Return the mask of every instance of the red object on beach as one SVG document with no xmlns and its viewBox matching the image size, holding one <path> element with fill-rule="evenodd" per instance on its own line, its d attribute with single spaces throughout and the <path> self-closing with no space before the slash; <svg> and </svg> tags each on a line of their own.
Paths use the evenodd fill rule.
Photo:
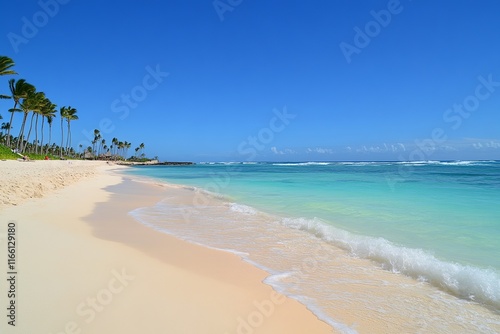
<svg viewBox="0 0 500 334">
<path fill-rule="evenodd" d="M 47 156 L 45 156 L 44 160 L 49 160 L 49 157 Z"/>
</svg>

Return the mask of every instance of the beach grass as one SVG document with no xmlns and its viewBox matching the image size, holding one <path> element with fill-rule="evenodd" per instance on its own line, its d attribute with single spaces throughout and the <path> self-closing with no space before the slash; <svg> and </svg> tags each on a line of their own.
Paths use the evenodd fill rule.
<svg viewBox="0 0 500 334">
<path fill-rule="evenodd" d="M 11 151 L 11 149 L 3 145 L 0 145 L 0 159 L 3 160 L 14 160 L 18 158 L 19 158 L 19 156 Z"/>
<path fill-rule="evenodd" d="M 21 156 L 17 154 L 13 153 L 11 149 L 5 146 L 0 144 L 0 160 L 16 160 L 21 158 Z M 31 160 L 45 160 L 45 155 L 46 157 L 47 155 L 50 160 L 59 160 L 59 157 L 49 154 L 46 155 L 44 154 L 26 153 L 25 155 Z"/>
</svg>

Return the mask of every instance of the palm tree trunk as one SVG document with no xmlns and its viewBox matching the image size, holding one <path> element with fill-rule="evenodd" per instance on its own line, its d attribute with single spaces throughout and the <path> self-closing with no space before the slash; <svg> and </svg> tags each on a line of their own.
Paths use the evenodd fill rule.
<svg viewBox="0 0 500 334">
<path fill-rule="evenodd" d="M 28 114 L 28 113 L 25 112 L 23 116 L 23 119 L 18 138 L 18 143 L 17 148 L 20 152 L 23 145 L 24 139 L 24 130 Z"/>
<path fill-rule="evenodd" d="M 39 115 L 37 112 L 36 116 L 35 127 L 35 153 L 38 154 L 38 123 Z"/>
<path fill-rule="evenodd" d="M 31 133 L 33 122 L 33 118 L 34 120 L 35 113 L 33 113 L 30 121 L 30 126 L 27 136 L 26 141 L 22 150 L 23 153 L 25 151 L 27 146 L 29 142 L 29 138 Z"/>
<path fill-rule="evenodd" d="M 46 151 L 46 155 L 48 154 L 48 150 L 50 145 L 51 139 L 51 125 L 49 122 L 49 136 L 48 145 Z"/>
<path fill-rule="evenodd" d="M 66 150 L 68 153 L 70 142 L 70 121 L 71 120 L 67 119 L 68 126 L 67 137 L 66 146 Z"/>
<path fill-rule="evenodd" d="M 68 122 L 68 130 L 69 142 L 69 146 L 68 144 L 69 149 L 71 149 L 72 141 L 72 136 L 70 126 L 70 122 Z"/>
<path fill-rule="evenodd" d="M 12 124 L 15 111 L 12 111 L 9 124 L 7 135 L 7 142 L 6 144 L 9 148 L 10 146 L 10 131 L 12 127 Z M 17 101 L 16 101 L 13 109 L 16 109 L 17 105 Z"/>
<path fill-rule="evenodd" d="M 40 151 L 41 154 L 43 154 L 43 146 L 44 132 L 44 128 L 45 118 L 46 117 L 42 116 L 41 134 Z"/>
<path fill-rule="evenodd" d="M 61 113 L 61 139 L 60 154 L 60 158 L 62 158 L 62 153 L 64 140 L 63 125 L 63 118 Z"/>
</svg>

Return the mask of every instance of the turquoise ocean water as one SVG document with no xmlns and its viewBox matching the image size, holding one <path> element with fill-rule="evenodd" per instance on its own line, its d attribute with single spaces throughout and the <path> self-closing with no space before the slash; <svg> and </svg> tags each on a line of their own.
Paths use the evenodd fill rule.
<svg viewBox="0 0 500 334">
<path fill-rule="evenodd" d="M 203 163 L 192 166 L 157 166 L 132 168 L 126 173 L 150 177 L 167 182 L 202 190 L 205 196 L 214 196 L 222 201 L 221 208 L 209 207 L 202 195 L 189 206 L 177 207 L 169 198 L 152 208 L 142 208 L 131 213 L 140 221 L 192 241 L 247 254 L 257 247 L 262 234 L 283 233 L 268 226 L 260 230 L 258 238 L 245 241 L 243 235 L 253 233 L 251 227 L 262 228 L 263 215 L 279 222 L 280 227 L 309 236 L 312 241 L 319 239 L 356 257 L 369 259 L 384 269 L 430 283 L 440 289 L 463 300 L 474 301 L 497 313 L 500 309 L 500 161 L 428 161 L 424 162 L 331 162 L 283 163 Z M 168 218 L 175 212 L 191 218 L 198 214 L 207 221 L 207 225 L 194 228 L 167 225 Z M 273 273 L 273 261 L 252 259 Z M 266 256 L 280 257 L 282 253 L 276 250 Z M 274 244 L 280 243 L 279 236 L 273 235 Z M 217 233 L 206 231 L 216 229 Z"/>
</svg>

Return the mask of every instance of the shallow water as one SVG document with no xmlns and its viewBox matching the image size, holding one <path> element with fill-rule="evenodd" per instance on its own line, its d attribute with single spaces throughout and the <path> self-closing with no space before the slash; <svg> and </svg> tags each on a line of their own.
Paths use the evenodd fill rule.
<svg viewBox="0 0 500 334">
<path fill-rule="evenodd" d="M 138 220 L 152 227 L 193 242 L 236 252 L 250 262 L 262 267 L 272 274 L 266 281 L 278 290 L 303 302 L 320 317 L 345 332 L 361 331 L 365 319 L 393 324 L 398 330 L 437 329 L 441 332 L 470 332 L 493 333 L 499 331 L 500 290 L 499 259 L 500 213 L 496 207 L 500 201 L 499 162 L 431 162 L 427 163 L 360 163 L 220 164 L 183 167 L 158 167 L 134 168 L 128 173 L 153 177 L 167 182 L 192 186 L 182 191 L 190 192 L 192 200 L 187 203 L 176 203 L 176 197 L 164 199 L 154 207 L 137 209 L 131 214 Z M 362 322 L 348 311 L 358 313 L 360 308 L 367 312 Z M 380 295 L 379 286 L 384 286 L 384 294 Z M 171 223 L 182 218 L 183 224 Z M 408 299 L 415 300 L 409 308 Z M 429 303 L 437 305 L 430 310 Z"/>
</svg>

